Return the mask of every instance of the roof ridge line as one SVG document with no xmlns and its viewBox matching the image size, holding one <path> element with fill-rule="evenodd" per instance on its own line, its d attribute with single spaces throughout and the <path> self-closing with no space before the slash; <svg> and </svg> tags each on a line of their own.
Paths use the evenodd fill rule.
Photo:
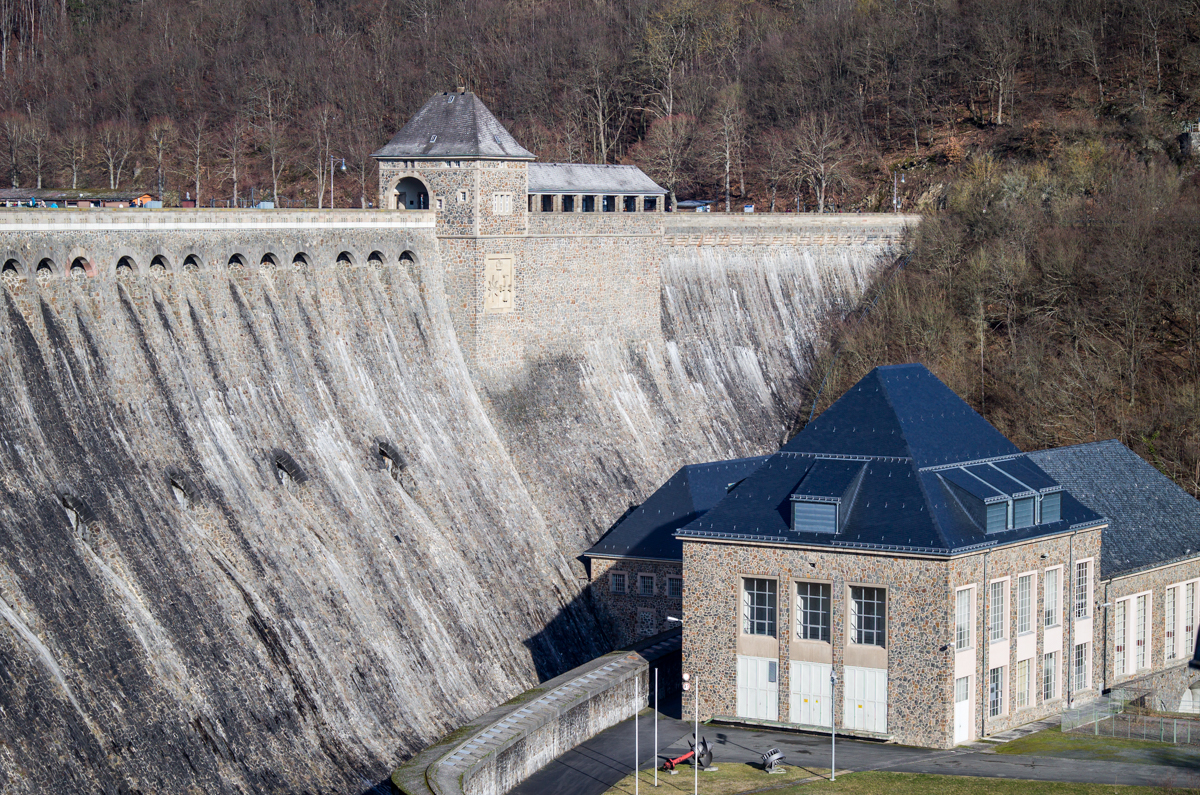
<svg viewBox="0 0 1200 795">
<path fill-rule="evenodd" d="M 952 463 L 927 466 L 918 468 L 919 473 L 943 471 L 949 469 L 988 464 L 996 462 L 1015 459 L 1024 456 L 1028 456 L 1028 453 L 1022 452 L 1012 454 L 1008 454 L 981 459 L 971 460 Z"/>
<path fill-rule="evenodd" d="M 884 381 L 880 372 L 882 368 L 877 366 L 873 371 L 878 382 L 884 394 L 884 399 L 895 420 L 901 432 L 901 437 L 904 448 L 909 452 L 908 460 L 915 460 L 912 448 L 907 435 L 903 419 L 897 408 L 893 403 L 891 393 Z"/>
</svg>

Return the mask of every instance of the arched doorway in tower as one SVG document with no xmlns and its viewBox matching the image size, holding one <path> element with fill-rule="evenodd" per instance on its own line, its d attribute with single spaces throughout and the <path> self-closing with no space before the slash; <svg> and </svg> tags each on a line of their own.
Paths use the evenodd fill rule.
<svg viewBox="0 0 1200 795">
<path fill-rule="evenodd" d="M 394 193 L 395 209 L 423 210 L 429 208 L 429 192 L 427 187 L 421 180 L 414 177 L 405 177 L 397 183 Z"/>
</svg>

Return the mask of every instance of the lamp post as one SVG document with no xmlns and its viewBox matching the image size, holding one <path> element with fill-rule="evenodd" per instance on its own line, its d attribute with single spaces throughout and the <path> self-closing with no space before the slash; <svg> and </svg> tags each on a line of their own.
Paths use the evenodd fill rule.
<svg viewBox="0 0 1200 795">
<path fill-rule="evenodd" d="M 898 186 L 897 181 L 898 171 L 893 170 L 893 213 L 898 212 L 899 201 L 898 200 Z M 901 184 L 905 183 L 905 178 L 903 174 L 899 174 L 899 183 Z"/>
<path fill-rule="evenodd" d="M 685 692 L 692 690 L 695 696 L 695 700 L 693 754 L 692 758 L 694 774 L 694 795 L 698 795 L 698 783 L 700 740 L 698 732 L 698 682 L 694 687 L 689 673 L 682 673 L 683 685 L 682 687 Z"/>
<path fill-rule="evenodd" d="M 657 760 L 658 738 L 657 720 L 658 714 L 658 668 L 656 667 L 654 672 L 655 674 L 654 728 L 654 786 L 658 787 L 658 769 Z"/>
<path fill-rule="evenodd" d="M 831 782 L 836 781 L 836 717 L 836 684 L 837 678 L 831 667 L 831 673 L 830 677 L 831 687 L 831 699 L 830 703 L 831 709 Z"/>
<path fill-rule="evenodd" d="M 638 795 L 639 790 L 640 768 L 640 743 L 639 728 L 640 706 L 640 675 L 635 678 L 635 760 L 634 768 L 635 790 L 635 795 Z"/>
<path fill-rule="evenodd" d="M 333 183 L 334 177 L 334 166 L 340 159 L 341 163 L 340 170 L 345 173 L 346 167 L 344 159 L 333 156 L 331 156 L 330 177 L 330 209 L 333 209 L 334 203 L 334 187 Z"/>
</svg>

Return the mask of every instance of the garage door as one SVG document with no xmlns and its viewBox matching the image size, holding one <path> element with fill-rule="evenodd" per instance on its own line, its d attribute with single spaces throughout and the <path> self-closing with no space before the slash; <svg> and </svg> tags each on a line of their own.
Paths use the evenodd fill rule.
<svg viewBox="0 0 1200 795">
<path fill-rule="evenodd" d="M 804 725 L 830 727 L 832 717 L 830 684 L 831 664 L 792 661 L 790 671 L 790 688 L 791 722 Z"/>
<path fill-rule="evenodd" d="M 738 655 L 737 660 L 737 717 L 778 721 L 778 661 L 774 659 L 753 657 Z"/>
<path fill-rule="evenodd" d="M 845 685 L 844 706 L 844 723 L 847 728 L 883 734 L 887 732 L 887 673 L 885 669 L 862 668 L 846 666 L 844 670 Z"/>
</svg>

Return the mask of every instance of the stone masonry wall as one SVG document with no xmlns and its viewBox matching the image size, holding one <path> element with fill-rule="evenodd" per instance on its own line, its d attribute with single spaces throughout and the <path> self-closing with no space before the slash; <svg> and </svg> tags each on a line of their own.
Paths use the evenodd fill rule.
<svg viewBox="0 0 1200 795">
<path fill-rule="evenodd" d="M 527 164 L 523 161 L 484 161 L 480 163 L 479 184 L 478 235 L 521 235 L 526 232 L 527 204 Z M 511 213 L 497 215 L 494 211 L 493 197 L 497 194 L 506 194 L 512 197 Z"/>
<path fill-rule="evenodd" d="M 672 628 L 666 616 L 682 617 L 683 597 L 673 598 L 668 595 L 668 580 L 673 577 L 682 579 L 682 563 L 673 562 L 592 558 L 589 587 L 593 602 L 601 619 L 610 629 L 616 647 L 628 646 L 650 635 Z M 654 595 L 646 596 L 640 592 L 638 577 L 644 573 L 655 577 Z M 651 611 L 656 618 L 650 632 L 643 632 L 639 624 L 639 612 Z M 625 574 L 625 593 L 617 593 L 612 590 L 610 574 L 617 572 Z"/>
<path fill-rule="evenodd" d="M 953 559 L 949 564 L 950 578 L 946 604 L 951 616 L 950 631 L 942 642 L 950 645 L 947 656 L 948 668 L 939 685 L 944 695 L 939 703 L 952 725 L 954 700 L 953 687 L 956 676 L 972 675 L 970 694 L 971 705 L 971 738 L 994 734 L 1059 712 L 1067 706 L 1068 670 L 1072 663 L 1071 638 L 1073 577 L 1070 571 L 1072 536 L 1059 536 L 1049 539 L 1008 546 Z M 1044 571 L 1055 566 L 1062 566 L 1060 585 L 1061 646 L 1059 650 L 1057 696 L 1049 701 L 1042 700 L 1042 657 L 1045 648 L 1044 603 Z M 1031 610 L 1033 650 L 1030 667 L 1030 701 L 1025 708 L 1017 708 L 1016 677 L 1018 656 L 1017 589 L 1018 575 L 1030 572 L 1036 573 Z M 960 651 L 955 648 L 953 614 L 956 589 L 974 584 L 974 623 L 970 648 Z M 1005 640 L 989 641 L 985 584 L 1008 577 Z M 1074 535 L 1074 560 L 1092 559 L 1091 569 L 1093 596 L 1090 612 L 1095 616 L 1101 531 L 1094 530 Z M 1006 666 L 1002 714 L 988 718 L 988 669 Z M 1093 662 L 1089 687 L 1075 692 L 1074 699 L 1091 697 L 1098 693 L 1095 676 L 1098 645 L 1088 635 Z M 1084 642 L 1078 630 L 1074 642 Z"/>
<path fill-rule="evenodd" d="M 234 256 L 256 270 L 261 264 L 289 267 L 299 255 L 307 265 L 321 267 L 334 264 L 344 253 L 352 264 L 365 265 L 374 253 L 378 255 L 378 264 L 396 264 L 406 251 L 414 260 L 436 260 L 437 242 L 433 234 L 433 214 L 428 212 L 401 213 L 382 211 L 273 211 L 196 209 L 190 210 L 0 211 L 0 267 L 15 267 L 13 275 L 26 279 L 36 279 L 41 266 L 43 276 L 99 276 L 115 274 L 120 259 L 129 258 L 134 273 L 147 274 L 160 263 L 164 272 L 183 272 L 190 257 L 197 270 L 227 270 Z"/>
<path fill-rule="evenodd" d="M 888 733 L 896 742 L 946 748 L 951 729 L 949 711 L 933 706 L 948 703 L 946 652 L 942 651 L 951 619 L 947 598 L 947 565 L 945 561 L 787 548 L 694 542 L 684 542 L 683 570 L 685 579 L 683 669 L 698 677 L 702 721 L 717 715 L 736 716 L 736 659 L 740 629 L 740 578 L 747 576 L 771 578 L 778 581 L 778 633 L 788 639 L 794 632 L 794 581 L 815 580 L 833 583 L 831 647 L 834 670 L 840 674 L 848 653 L 846 638 L 847 584 L 879 585 L 888 588 L 887 660 L 889 700 Z M 791 643 L 770 643 L 779 661 L 779 720 L 789 721 Z M 841 728 L 845 678 L 839 675 L 836 693 L 835 723 Z"/>
<path fill-rule="evenodd" d="M 1097 630 L 1103 633 L 1104 660 L 1097 660 L 1096 671 L 1104 670 L 1104 687 L 1147 687 L 1169 709 L 1176 709 L 1184 691 L 1200 677 L 1200 671 L 1188 668 L 1186 662 L 1192 658 L 1196 637 L 1179 638 L 1176 661 L 1165 660 L 1165 636 L 1166 628 L 1164 607 L 1167 587 L 1200 578 L 1200 559 L 1193 558 L 1175 564 L 1112 579 L 1103 583 L 1097 594 L 1097 603 L 1109 603 L 1114 606 L 1098 612 Z M 1115 675 L 1115 603 L 1120 599 L 1147 591 L 1151 593 L 1149 648 L 1147 654 L 1151 666 L 1131 674 Z M 1195 598 L 1200 602 L 1200 585 Z M 1132 655 L 1135 651 L 1131 648 L 1125 653 Z M 1126 620 L 1132 621 L 1132 612 Z"/>
</svg>

